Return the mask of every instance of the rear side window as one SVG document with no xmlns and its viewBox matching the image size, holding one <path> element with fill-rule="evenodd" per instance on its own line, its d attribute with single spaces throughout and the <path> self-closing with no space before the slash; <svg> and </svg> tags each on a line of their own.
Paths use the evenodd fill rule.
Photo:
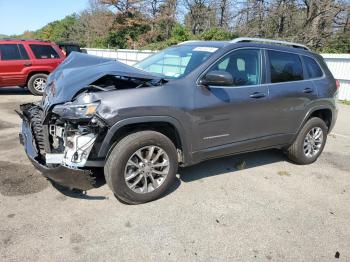
<svg viewBox="0 0 350 262">
<path fill-rule="evenodd" d="M 21 57 L 20 52 L 18 48 L 17 44 L 0 44 L 0 54 L 1 60 L 21 60 Z"/>
<path fill-rule="evenodd" d="M 34 54 L 37 59 L 52 59 L 59 58 L 59 56 L 52 46 L 48 45 L 36 45 L 33 44 L 29 46 L 32 50 Z"/>
<path fill-rule="evenodd" d="M 315 78 L 322 77 L 323 75 L 323 73 L 319 66 L 315 60 L 309 57 L 304 56 L 303 58 L 307 74 L 308 74 L 309 78 Z"/>
<path fill-rule="evenodd" d="M 21 56 L 23 60 L 28 60 L 29 58 L 28 54 L 23 45 L 21 44 L 18 45 L 18 46 Z"/>
<path fill-rule="evenodd" d="M 298 55 L 284 52 L 274 51 L 269 50 L 268 55 L 270 64 L 271 80 L 272 83 L 284 82 L 293 81 L 303 80 L 303 73 L 302 64 Z"/>
</svg>

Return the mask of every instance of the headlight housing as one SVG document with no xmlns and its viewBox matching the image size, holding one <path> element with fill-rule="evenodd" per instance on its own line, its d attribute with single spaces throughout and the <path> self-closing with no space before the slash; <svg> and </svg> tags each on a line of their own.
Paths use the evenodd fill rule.
<svg viewBox="0 0 350 262">
<path fill-rule="evenodd" d="M 96 112 L 98 107 L 100 103 L 98 102 L 89 103 L 83 104 L 75 104 L 71 102 L 66 103 L 61 105 L 57 105 L 53 108 L 52 112 L 56 114 L 65 119 L 73 119 L 71 120 L 78 119 L 89 119 L 93 117 Z"/>
</svg>

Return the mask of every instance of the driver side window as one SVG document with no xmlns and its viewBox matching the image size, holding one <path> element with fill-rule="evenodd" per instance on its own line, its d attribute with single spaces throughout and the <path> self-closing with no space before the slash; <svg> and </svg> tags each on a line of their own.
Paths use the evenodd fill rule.
<svg viewBox="0 0 350 262">
<path fill-rule="evenodd" d="M 233 79 L 233 86 L 257 85 L 261 83 L 261 59 L 260 50 L 256 49 L 243 49 L 241 50 L 233 51 L 218 61 L 208 72 L 216 70 L 225 71 L 231 74 Z"/>
</svg>

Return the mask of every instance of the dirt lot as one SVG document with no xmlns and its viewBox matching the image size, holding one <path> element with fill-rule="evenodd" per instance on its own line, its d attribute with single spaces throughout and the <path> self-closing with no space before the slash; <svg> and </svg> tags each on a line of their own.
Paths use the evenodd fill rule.
<svg viewBox="0 0 350 262">
<path fill-rule="evenodd" d="M 316 163 L 309 166 L 299 166 L 289 163 L 280 151 L 267 151 L 223 158 L 206 162 L 189 168 L 179 170 L 179 179 L 166 197 L 154 202 L 137 206 L 127 206 L 118 202 L 106 185 L 90 191 L 87 195 L 55 190 L 31 165 L 18 141 L 20 119 L 13 111 L 19 104 L 39 99 L 19 89 L 0 89 L 0 254 L 0 261 L 229 261 L 350 261 L 350 106 L 341 105 L 337 125 L 329 137 L 324 153 Z"/>
</svg>

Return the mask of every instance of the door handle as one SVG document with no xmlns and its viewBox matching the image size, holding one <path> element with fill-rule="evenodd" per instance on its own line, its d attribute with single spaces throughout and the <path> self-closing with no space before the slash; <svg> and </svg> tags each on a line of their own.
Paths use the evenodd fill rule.
<svg viewBox="0 0 350 262">
<path fill-rule="evenodd" d="M 24 65 L 25 67 L 32 66 L 32 63 L 28 62 L 24 63 Z"/>
<path fill-rule="evenodd" d="M 253 98 L 257 99 L 261 98 L 266 97 L 266 94 L 261 92 L 255 92 L 249 96 L 251 97 L 249 98 Z"/>
<path fill-rule="evenodd" d="M 313 92 L 313 88 L 306 88 L 302 91 L 305 93 L 312 93 Z"/>
</svg>

